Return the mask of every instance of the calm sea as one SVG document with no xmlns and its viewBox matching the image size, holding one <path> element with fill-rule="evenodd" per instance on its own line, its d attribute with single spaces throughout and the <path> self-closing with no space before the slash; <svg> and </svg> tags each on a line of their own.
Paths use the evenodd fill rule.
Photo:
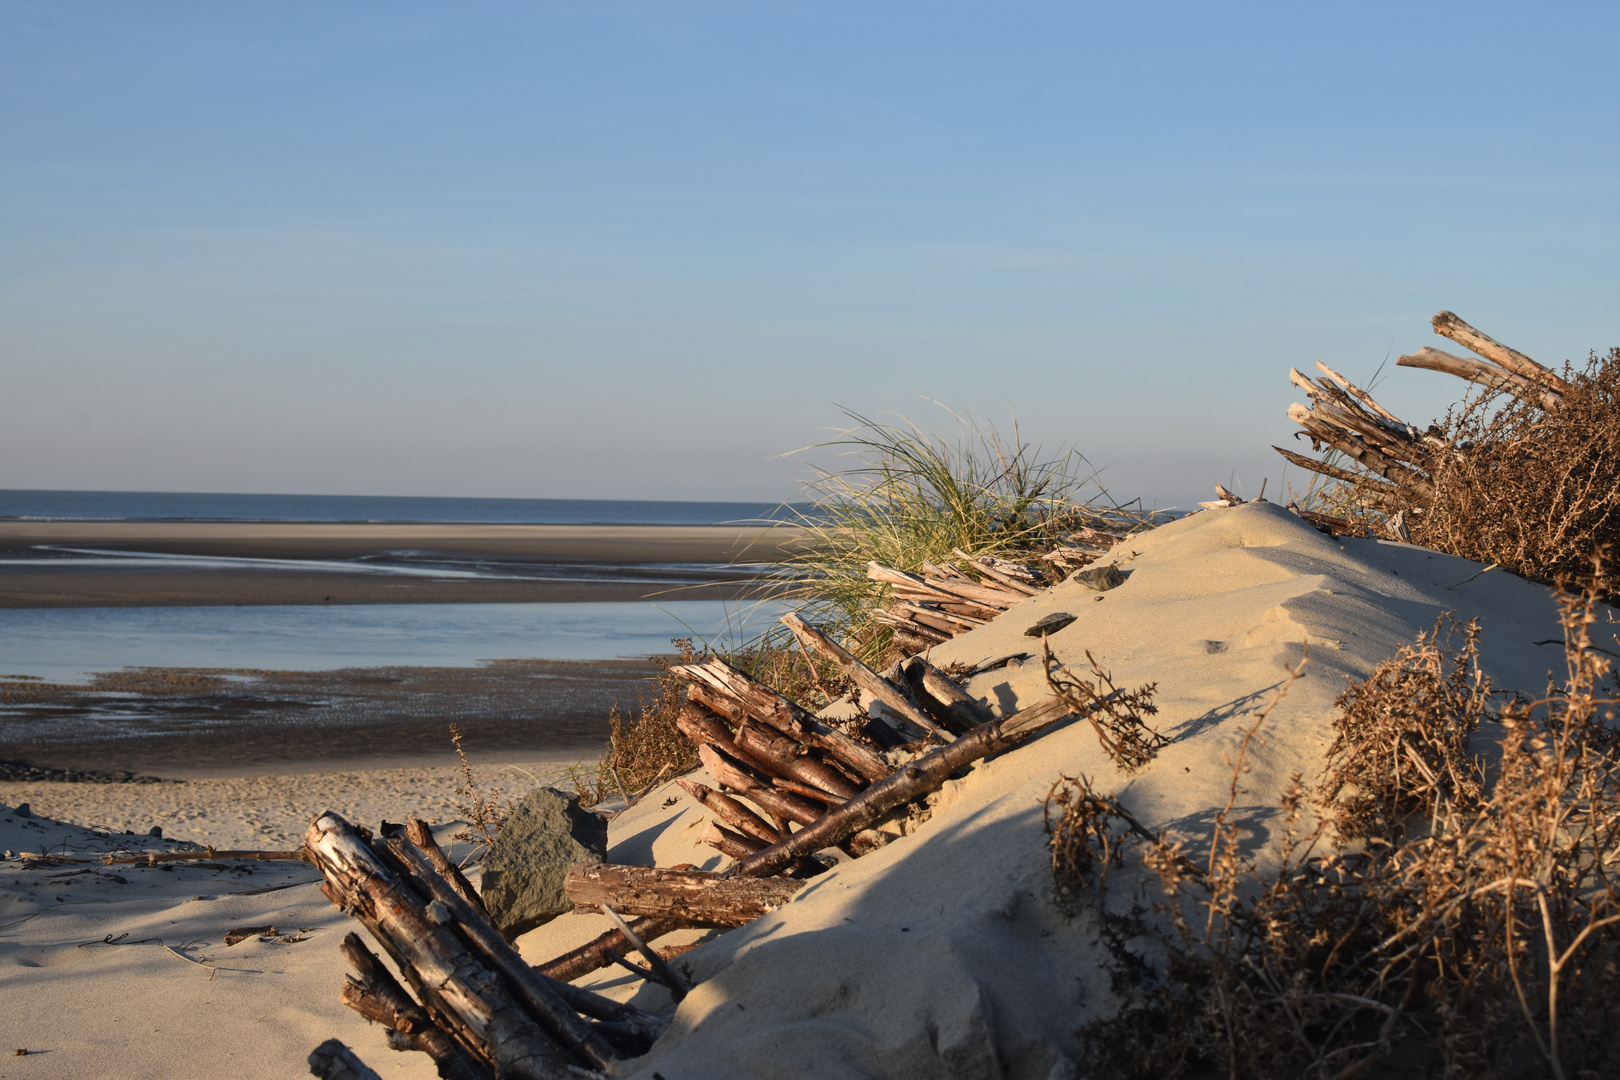
<svg viewBox="0 0 1620 1080">
<path fill-rule="evenodd" d="M 778 503 L 673 501 L 480 498 L 72 491 L 0 489 L 0 519 L 80 520 L 358 522 L 520 524 L 630 524 L 699 525 L 791 519 L 794 511 Z"/>
<path fill-rule="evenodd" d="M 76 683 L 93 673 L 143 666 L 312 670 L 400 665 L 469 666 L 492 659 L 608 659 L 670 652 L 670 638 L 688 636 L 704 641 L 739 643 L 771 623 L 780 612 L 777 606 L 713 601 L 312 606 L 0 609 L 0 673 Z M 515 499 L 0 490 L 0 519 L 698 525 L 785 519 L 792 513 L 776 503 Z M 136 561 L 182 570 L 242 564 L 265 570 L 283 567 L 440 576 L 488 576 L 489 568 L 437 562 L 426 567 L 372 563 L 235 559 L 115 552 L 53 553 L 54 563 L 108 569 Z M 614 580 L 621 576 L 614 566 L 520 567 L 524 574 Z M 684 565 L 662 569 L 678 584 L 703 575 L 704 567 Z M 661 579 L 640 567 L 633 580 L 655 583 Z"/>
<path fill-rule="evenodd" d="M 556 603 L 30 609 L 0 609 L 0 676 L 25 675 L 59 683 L 84 682 L 89 675 L 129 667 L 233 668 L 305 671 L 394 666 L 468 667 L 496 659 L 591 660 L 669 654 L 673 637 L 688 637 L 714 645 L 738 644 L 772 624 L 785 608 L 777 603 L 701 601 Z"/>
</svg>

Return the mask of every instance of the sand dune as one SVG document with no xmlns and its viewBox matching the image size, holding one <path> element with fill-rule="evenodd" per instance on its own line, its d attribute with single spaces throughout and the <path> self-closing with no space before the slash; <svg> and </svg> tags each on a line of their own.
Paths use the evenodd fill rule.
<svg viewBox="0 0 1620 1080">
<path fill-rule="evenodd" d="M 935 649 L 933 660 L 975 662 L 1039 647 L 1023 630 L 1054 610 L 1077 616 L 1050 640 L 1061 661 L 1082 666 L 1089 649 L 1122 686 L 1158 683 L 1159 727 L 1175 741 L 1134 778 L 1116 772 L 1087 725 L 1072 723 L 978 766 L 930 800 L 931 816 L 894 844 L 813 880 L 792 903 L 745 928 L 722 935 L 681 958 L 699 983 L 654 1051 L 625 1072 L 638 1077 L 1060 1077 L 1074 1075 L 1077 1028 L 1112 1003 L 1091 927 L 1053 907 L 1040 804 L 1057 778 L 1082 774 L 1117 793 L 1144 822 L 1195 843 L 1227 796 L 1230 756 L 1254 718 L 1308 653 L 1306 673 L 1275 707 L 1251 752 L 1238 807 L 1257 848 L 1263 849 L 1289 775 L 1316 776 L 1329 738 L 1335 697 L 1445 612 L 1482 619 L 1481 661 L 1499 689 L 1539 691 L 1562 654 L 1532 642 L 1560 636 L 1549 591 L 1500 571 L 1403 544 L 1326 538 L 1275 505 L 1253 504 L 1200 514 L 1134 538 L 1113 556 L 1128 579 L 1105 595 L 1068 583 L 1016 606 L 990 625 Z M 210 902 L 180 895 L 224 895 L 224 885 L 163 885 L 131 877 L 127 887 L 63 878 L 8 862 L 1 867 L 0 990 L 27 1008 L 16 1038 L 55 1052 L 4 1066 L 7 1076 L 86 1076 L 115 1061 L 122 1075 L 296 1075 L 309 1048 L 329 1034 L 345 1039 L 385 1075 L 428 1075 L 424 1064 L 385 1050 L 380 1032 L 359 1026 L 337 1002 L 339 917 L 313 900 L 313 887 Z M 719 866 L 713 851 L 696 845 L 702 812 L 671 785 L 613 821 L 610 860 Z M 214 943 L 201 954 L 254 971 L 213 976 L 150 946 L 77 948 L 79 943 L 122 931 L 197 936 Z M 319 928 L 297 945 L 258 944 L 242 961 L 216 947 L 224 925 L 272 916 Z M 1032 703 L 1047 692 L 1037 665 L 982 673 L 969 689 L 1000 713 Z M 154 797 L 111 786 L 61 806 L 65 817 L 140 825 L 153 811 L 120 801 Z M 525 956 L 541 960 L 594 934 L 600 918 L 568 914 L 520 940 Z M 284 826 L 341 802 L 354 783 L 328 790 L 287 788 L 273 799 Z M 433 808 L 425 781 L 400 778 L 354 812 L 382 814 Z M 668 1013 L 667 995 L 600 972 L 592 983 Z M 97 903 L 16 923 L 14 919 L 51 908 L 59 895 Z M 245 810 L 222 807 L 248 835 L 273 836 Z M 258 794 L 222 786 L 221 800 Z M 104 842 L 63 835 L 69 846 Z"/>
</svg>

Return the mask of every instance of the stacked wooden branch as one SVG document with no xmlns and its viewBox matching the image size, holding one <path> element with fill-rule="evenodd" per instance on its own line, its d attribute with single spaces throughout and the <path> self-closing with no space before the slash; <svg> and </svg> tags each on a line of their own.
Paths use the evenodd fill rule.
<svg viewBox="0 0 1620 1080">
<path fill-rule="evenodd" d="M 1059 582 L 1066 573 L 1083 568 L 1109 552 L 1124 537 L 1100 529 L 1082 528 L 1067 536 L 1065 543 L 1039 557 L 1052 566 L 1050 570 L 1035 570 L 1016 562 L 952 549 L 958 562 L 924 563 L 917 574 L 870 562 L 866 576 L 891 587 L 894 599 L 888 608 L 873 611 L 873 619 L 892 628 L 896 645 L 907 655 L 918 654 L 986 623 L 1015 604 Z"/>
<path fill-rule="evenodd" d="M 938 789 L 951 773 L 987 754 L 1016 743 L 1069 714 L 1055 698 L 998 722 L 939 669 L 915 656 L 880 676 L 796 615 L 782 619 L 809 650 L 837 664 L 884 713 L 866 722 L 862 739 L 841 730 L 720 660 L 672 667 L 672 673 L 688 682 L 688 699 L 676 720 L 719 787 L 684 778 L 677 783 L 714 818 L 701 840 L 736 861 L 724 875 L 611 866 L 576 867 L 565 886 L 574 904 L 640 916 L 629 927 L 647 941 L 684 927 L 727 927 L 748 921 L 793 895 L 800 879 L 826 870 L 825 851 L 858 858 L 889 841 L 874 826 Z M 612 931 L 540 968 L 558 978 L 574 978 L 618 960 L 627 943 L 621 931 Z M 879 747 L 921 749 L 931 741 L 946 744 L 896 769 Z M 753 884 L 733 879 L 783 875 L 789 879 Z"/>
<path fill-rule="evenodd" d="M 1339 466 L 1274 447 L 1289 462 L 1329 478 L 1356 484 L 1366 502 L 1391 516 L 1391 529 L 1398 534 L 1404 530 L 1404 514 L 1421 514 L 1434 498 L 1433 467 L 1436 455 L 1466 451 L 1448 443 L 1443 433 L 1433 425 L 1423 432 L 1395 416 L 1349 380 L 1322 363 L 1314 365 L 1322 376 L 1313 380 L 1292 368 L 1289 378 L 1309 395 L 1310 405 L 1292 404 L 1287 413 L 1311 440 L 1314 451 L 1329 447 L 1344 455 L 1352 467 Z M 1548 409 L 1557 404 L 1569 387 L 1556 373 L 1473 328 L 1452 313 L 1442 311 L 1432 321 L 1435 331 L 1479 354 L 1474 357 L 1460 357 L 1429 347 L 1399 358 L 1398 365 L 1446 372 Z M 1347 522 L 1325 519 L 1323 523 L 1349 526 Z"/>
<path fill-rule="evenodd" d="M 717 819 L 703 839 L 735 861 L 724 873 L 595 864 L 573 867 L 564 888 L 578 909 L 606 913 L 618 928 L 538 968 L 528 966 L 490 924 L 474 889 L 438 848 L 425 824 L 415 820 L 375 838 L 332 813 L 321 814 L 306 833 L 306 858 L 324 874 L 323 893 L 366 927 L 400 973 L 398 978 L 352 933 L 342 947 L 356 972 L 342 991 L 345 1003 L 389 1030 L 391 1046 L 429 1053 L 443 1078 L 598 1078 L 616 1062 L 643 1053 L 663 1030 L 664 1020 L 571 985 L 570 980 L 612 963 L 684 994 L 686 980 L 666 963 L 678 950 L 655 950 L 649 943 L 679 928 L 743 926 L 793 899 L 806 876 L 826 870 L 833 850 L 856 858 L 887 842 L 875 826 L 941 788 L 947 779 L 986 755 L 1011 747 L 1070 715 L 1071 707 L 1055 697 L 999 720 L 934 666 L 915 656 L 880 676 L 805 621 L 791 615 L 783 619 L 807 649 L 838 665 L 884 714 L 870 719 L 861 738 L 841 730 L 719 659 L 674 667 L 689 688 L 678 726 L 695 744 L 717 787 L 682 778 L 681 787 Z M 346 1050 L 318 1055 L 335 1076 L 365 1067 Z M 904 745 L 892 762 L 880 745 Z M 886 731 L 886 744 L 870 741 L 876 731 Z M 646 967 L 627 958 L 636 951 L 646 959 Z"/>
<path fill-rule="evenodd" d="M 321 889 L 329 899 L 362 923 L 393 961 L 404 985 L 351 933 L 342 946 L 357 972 L 343 989 L 343 1000 L 367 1018 L 387 1026 L 394 1048 L 419 1050 L 433 1056 L 441 1076 L 467 1080 L 500 1076 L 536 1080 L 597 1077 L 615 1062 L 643 1053 L 664 1027 L 659 1018 L 551 978 L 529 966 L 483 916 L 476 895 L 461 876 L 440 873 L 430 833 L 413 822 L 412 833 L 429 837 L 420 847 L 401 830 L 376 839 L 330 811 L 317 818 L 306 834 L 306 852 L 325 879 Z"/>
</svg>

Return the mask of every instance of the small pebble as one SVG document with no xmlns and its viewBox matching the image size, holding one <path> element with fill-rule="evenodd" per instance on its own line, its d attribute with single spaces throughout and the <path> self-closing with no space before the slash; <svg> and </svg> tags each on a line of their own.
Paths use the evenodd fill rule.
<svg viewBox="0 0 1620 1080">
<path fill-rule="evenodd" d="M 1078 571 L 1070 580 L 1077 580 L 1089 587 L 1100 592 L 1112 589 L 1123 583 L 1125 579 L 1124 575 L 1115 564 L 1109 564 Z"/>
<path fill-rule="evenodd" d="M 31 807 L 29 803 L 24 802 L 20 804 L 15 808 L 14 812 L 18 817 L 27 818 L 32 817 Z"/>
<path fill-rule="evenodd" d="M 161 826 L 153 825 L 149 831 L 148 835 L 155 838 L 162 838 L 163 832 Z"/>
<path fill-rule="evenodd" d="M 1054 612 L 1046 616 L 1024 631 L 1026 636 L 1037 637 L 1056 632 L 1066 627 L 1076 621 L 1076 616 L 1065 612 Z"/>
</svg>

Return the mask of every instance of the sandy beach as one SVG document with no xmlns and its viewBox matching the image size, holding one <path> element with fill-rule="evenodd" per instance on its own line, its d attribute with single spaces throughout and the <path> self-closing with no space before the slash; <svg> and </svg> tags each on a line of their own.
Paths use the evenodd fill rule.
<svg viewBox="0 0 1620 1080">
<path fill-rule="evenodd" d="M 641 600 L 652 596 L 732 600 L 746 592 L 753 564 L 777 562 L 800 533 L 792 527 L 256 523 L 56 522 L 0 520 L 0 607 L 35 607 L 269 604 L 473 603 Z M 196 561 L 182 565 L 157 559 L 124 558 L 85 565 L 83 551 L 169 556 Z M 226 565 L 200 560 L 243 560 Z M 434 568 L 454 571 L 434 577 Z"/>
<path fill-rule="evenodd" d="M 1054 905 L 1041 804 L 1055 780 L 1083 774 L 1117 795 L 1149 827 L 1196 846 L 1228 795 L 1235 751 L 1263 708 L 1276 701 L 1249 751 L 1235 810 L 1254 858 L 1266 860 L 1288 778 L 1318 775 L 1340 692 L 1446 613 L 1482 619 L 1481 664 L 1500 691 L 1537 691 L 1563 660 L 1558 650 L 1535 645 L 1560 633 L 1548 589 L 1472 562 L 1394 542 L 1327 538 L 1276 506 L 1253 504 L 1198 515 L 1134 538 L 1111 556 L 1126 580 L 1105 594 L 1070 581 L 1015 606 L 988 625 L 934 649 L 933 661 L 971 664 L 1031 648 L 1025 629 L 1055 611 L 1076 619 L 1048 639 L 1061 662 L 1083 666 L 1088 649 L 1122 687 L 1157 682 L 1158 728 L 1174 740 L 1138 775 L 1121 775 L 1086 724 L 1064 724 L 951 780 L 895 843 L 816 878 L 789 904 L 680 958 L 698 988 L 677 1007 L 665 991 L 604 970 L 583 982 L 674 1018 L 668 1034 L 622 1073 L 638 1077 L 1051 1077 L 1075 1075 L 1078 1027 L 1113 1002 L 1094 929 Z M 115 1059 L 121 1076 L 168 1076 L 178 1060 L 200 1075 L 229 1070 L 244 1077 L 296 1075 L 309 1048 L 329 1035 L 344 1039 L 385 1076 L 429 1076 L 425 1057 L 395 1054 L 336 1000 L 342 969 L 335 945 L 348 923 L 308 885 L 249 896 L 245 876 L 224 869 L 110 874 L 98 867 L 11 861 L 0 865 L 0 988 L 25 1006 L 14 1040 L 49 1052 L 0 1065 L 5 1076 L 88 1076 Z M 35 825 L 0 813 L 8 848 L 54 842 L 64 854 L 138 842 L 153 823 L 179 839 L 292 844 L 312 815 L 332 807 L 367 825 L 421 812 L 451 830 L 453 769 L 414 769 L 195 780 L 183 785 L 0 785 L 0 802 L 32 801 Z M 652 793 L 610 825 L 610 862 L 719 868 L 727 860 L 697 841 L 708 815 L 672 784 Z M 1038 666 L 986 671 L 966 689 L 1001 716 L 1042 698 L 1046 689 Z M 519 939 L 523 956 L 538 962 L 586 940 L 604 927 L 603 916 L 567 914 Z M 308 927 L 293 944 L 272 936 L 237 954 L 219 944 L 228 926 L 261 921 Z M 161 948 L 93 944 L 120 934 L 186 944 L 182 960 Z M 306 867 L 254 871 L 252 884 L 312 879 Z M 171 994 L 163 1015 L 121 1003 Z M 481 772 L 508 784 L 521 774 L 480 764 Z M 1276 700 L 1291 671 L 1308 655 L 1305 674 Z M 1620 615 L 1600 611 L 1606 640 Z M 1124 904 L 1136 885 L 1116 886 Z"/>
</svg>

